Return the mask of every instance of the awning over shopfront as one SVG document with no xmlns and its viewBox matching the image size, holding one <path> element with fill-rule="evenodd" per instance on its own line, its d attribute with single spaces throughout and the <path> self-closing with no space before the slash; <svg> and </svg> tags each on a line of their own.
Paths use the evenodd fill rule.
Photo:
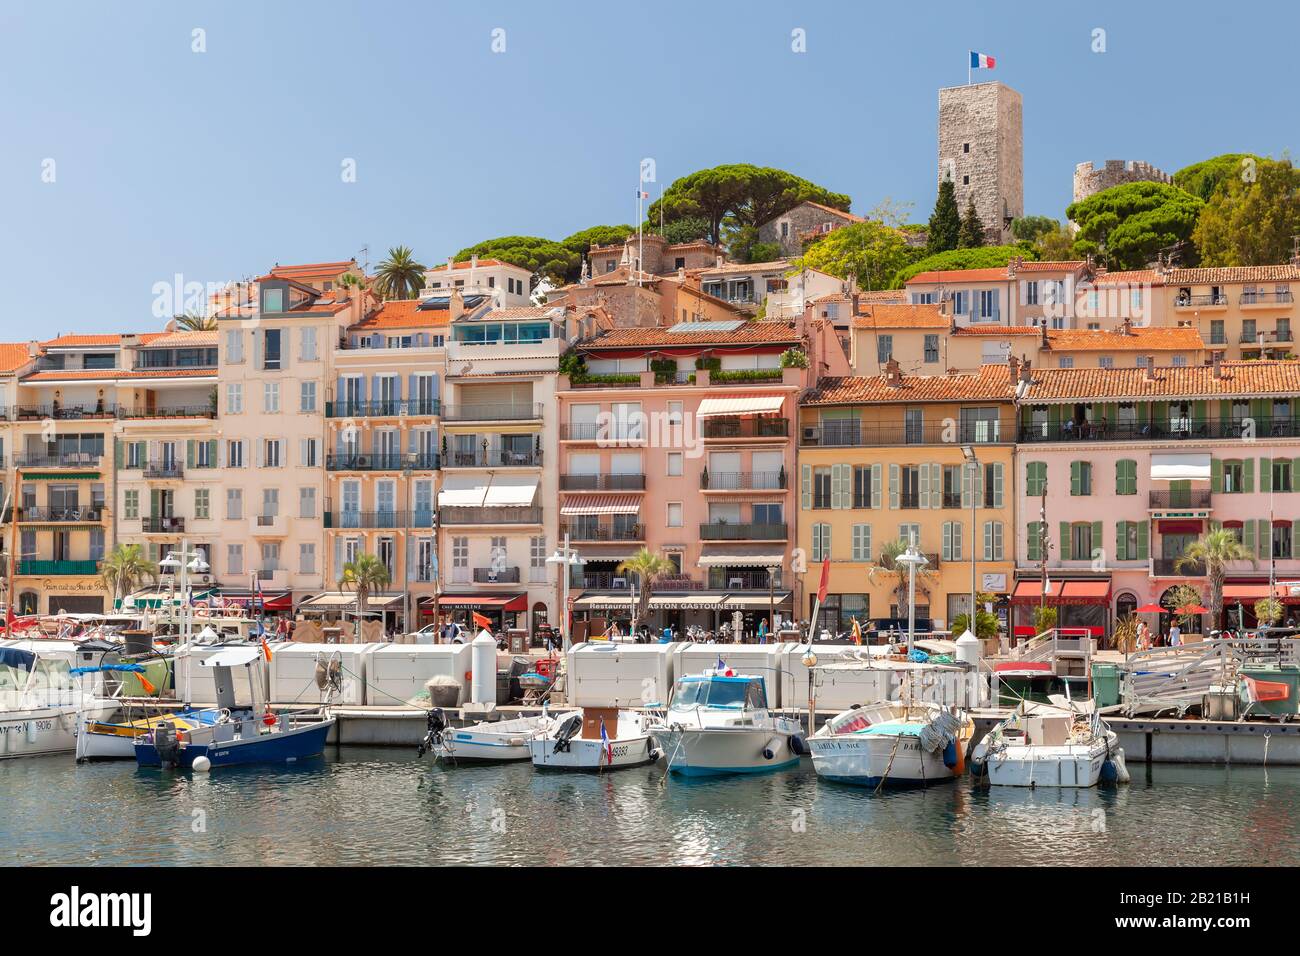
<svg viewBox="0 0 1300 956">
<path fill-rule="evenodd" d="M 484 506 L 530 506 L 534 504 L 539 482 L 538 477 L 527 475 L 498 475 L 493 476 L 487 487 L 483 502 Z"/>
<path fill-rule="evenodd" d="M 1225 584 L 1223 590 L 1223 602 L 1252 602 L 1269 597 L 1270 588 L 1268 584 Z"/>
<path fill-rule="evenodd" d="M 512 595 L 482 594 L 445 594 L 438 597 L 438 606 L 445 610 L 499 610 L 511 612 L 527 611 L 528 605 L 528 597 L 526 592 Z"/>
<path fill-rule="evenodd" d="M 738 594 L 732 593 L 727 595 L 722 605 L 724 609 L 767 609 L 769 605 L 769 595 L 756 593 Z M 772 596 L 771 602 L 777 607 L 790 603 L 793 592 L 777 590 Z"/>
<path fill-rule="evenodd" d="M 345 609 L 354 608 L 357 602 L 356 595 L 350 592 L 327 592 L 315 596 L 301 603 L 300 608 L 306 610 L 326 611 L 333 609 Z M 404 600 L 403 594 L 368 595 L 366 605 L 368 610 L 391 610 L 400 608 Z"/>
<path fill-rule="evenodd" d="M 170 601 L 178 605 L 182 599 L 179 590 L 174 590 L 164 587 L 151 587 L 134 591 L 124 599 L 116 602 L 114 607 L 119 607 L 129 602 L 129 606 L 140 609 L 144 608 L 153 609 L 161 607 Z M 212 588 L 191 589 L 192 600 L 196 602 L 211 601 L 217 592 Z"/>
<path fill-rule="evenodd" d="M 1209 480 L 1211 476 L 1211 455 L 1207 453 L 1197 453 L 1193 454 L 1152 454 L 1150 477 L 1154 480 Z"/>
<path fill-rule="evenodd" d="M 737 567 L 780 567 L 784 565 L 785 555 L 779 546 L 748 546 L 716 547 L 712 548 L 705 546 L 698 563 L 700 567 L 732 566 Z"/>
<path fill-rule="evenodd" d="M 639 496 L 605 495 L 606 496 L 592 496 L 568 502 L 561 506 L 560 511 L 561 516 L 595 515 L 636 514 L 640 508 Z"/>
<path fill-rule="evenodd" d="M 439 505 L 443 507 L 477 507 L 483 505 L 487 487 L 483 479 L 470 476 L 456 475 L 445 476 L 443 484 L 439 491 Z"/>
<path fill-rule="evenodd" d="M 774 395 L 749 395 L 710 397 L 702 399 L 696 413 L 697 418 L 701 418 L 777 412 L 783 407 L 784 395 Z"/>
<path fill-rule="evenodd" d="M 1048 578 L 1049 589 L 1044 603 L 1051 606 L 1074 605 L 1109 605 L 1111 584 L 1109 579 L 1089 580 L 1067 580 L 1061 581 Z M 1042 586 L 1041 579 L 1019 580 L 1011 597 L 1011 603 L 1019 605 L 1037 605 L 1042 598 Z"/>
<path fill-rule="evenodd" d="M 1199 534 L 1203 529 L 1203 522 L 1199 519 L 1159 519 L 1157 523 L 1158 529 L 1161 534 Z"/>
<path fill-rule="evenodd" d="M 253 607 L 271 611 L 287 611 L 293 609 L 292 593 L 288 591 L 280 591 L 264 592 L 260 600 L 255 592 L 249 589 L 223 588 L 218 596 L 214 596 L 211 603 L 216 606 L 226 606 Z"/>
<path fill-rule="evenodd" d="M 766 609 L 769 605 L 768 594 L 751 593 L 741 594 L 715 591 L 711 592 L 693 592 L 674 594 L 656 594 L 651 597 L 649 604 L 650 610 L 721 610 Z M 632 599 L 624 593 L 607 593 L 603 594 L 584 594 L 573 602 L 576 610 L 613 610 L 630 611 L 633 604 Z M 772 602 L 778 607 L 791 602 L 792 591 L 777 590 L 772 597 Z"/>
</svg>

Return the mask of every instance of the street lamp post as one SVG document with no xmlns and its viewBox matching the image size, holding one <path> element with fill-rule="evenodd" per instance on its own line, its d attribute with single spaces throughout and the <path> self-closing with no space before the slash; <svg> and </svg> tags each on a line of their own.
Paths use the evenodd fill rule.
<svg viewBox="0 0 1300 956">
<path fill-rule="evenodd" d="M 571 568 L 584 566 L 586 562 L 570 545 L 570 536 L 566 532 L 563 545 L 546 559 L 546 563 L 558 565 L 562 576 L 561 589 L 562 598 L 561 617 L 562 645 L 563 651 L 567 654 L 571 645 L 571 639 L 569 615 L 569 593 Z"/>
<path fill-rule="evenodd" d="M 924 555 L 918 552 L 913 544 L 909 543 L 907 549 L 895 559 L 895 563 L 900 563 L 908 568 L 908 624 L 907 645 L 908 657 L 912 654 L 914 648 L 915 626 L 915 582 L 917 570 L 926 566 L 928 562 Z"/>
</svg>

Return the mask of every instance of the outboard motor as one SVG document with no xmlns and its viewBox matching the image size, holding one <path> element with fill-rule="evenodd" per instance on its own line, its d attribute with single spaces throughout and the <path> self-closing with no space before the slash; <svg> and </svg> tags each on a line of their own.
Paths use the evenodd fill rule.
<svg viewBox="0 0 1300 956">
<path fill-rule="evenodd" d="M 582 729 L 582 714 L 574 714 L 565 720 L 557 730 L 552 754 L 557 754 L 570 751 L 570 741 Z"/>
<path fill-rule="evenodd" d="M 423 757 L 425 753 L 433 751 L 442 744 L 442 735 L 448 726 L 443 708 L 433 708 L 427 712 L 427 730 L 425 738 L 418 747 L 418 756 Z"/>
<path fill-rule="evenodd" d="M 170 722 L 160 722 L 155 728 L 153 735 L 154 746 L 159 756 L 160 762 L 163 766 L 176 766 L 179 760 L 179 743 L 175 726 Z"/>
</svg>

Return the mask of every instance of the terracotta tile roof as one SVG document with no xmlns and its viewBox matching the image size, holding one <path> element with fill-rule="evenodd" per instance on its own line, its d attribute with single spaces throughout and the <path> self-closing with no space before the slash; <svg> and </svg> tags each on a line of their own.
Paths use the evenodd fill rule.
<svg viewBox="0 0 1300 956">
<path fill-rule="evenodd" d="M 1049 331 L 1047 335 L 1048 348 L 1053 351 L 1196 351 L 1206 347 L 1198 329 L 1191 327 L 1136 327 L 1127 332 L 1119 330 L 1071 330 Z"/>
<path fill-rule="evenodd" d="M 640 328 L 619 328 L 613 329 L 584 344 L 583 349 L 624 348 L 691 345 L 771 344 L 775 346 L 786 346 L 799 342 L 799 336 L 791 322 L 758 322 L 735 320 L 741 324 L 734 330 L 691 331 L 675 332 L 668 327 Z"/>
<path fill-rule="evenodd" d="M 1045 261 L 1025 261 L 1019 264 L 1017 272 L 1059 272 L 1063 271 L 1070 272 L 1076 271 L 1086 265 L 1086 260 L 1066 260 L 1056 261 L 1049 260 Z"/>
<path fill-rule="evenodd" d="M 1132 270 L 1112 272 L 1098 272 L 1091 284 L 1100 286 L 1115 285 L 1161 285 L 1165 284 L 1165 278 L 1152 268 L 1143 270 Z"/>
<path fill-rule="evenodd" d="M 998 337 L 1021 336 L 1019 337 L 1039 336 L 1043 333 L 1038 327 L 1022 325 L 1012 326 L 1004 326 L 986 323 L 975 324 L 977 325 L 959 326 L 951 333 L 957 336 L 977 336 Z"/>
<path fill-rule="evenodd" d="M 58 337 L 41 343 L 44 348 L 109 347 L 115 348 L 120 345 L 120 335 L 115 334 L 107 335 L 62 335 Z"/>
<path fill-rule="evenodd" d="M 431 309 L 419 310 L 422 299 L 388 300 L 378 309 L 370 313 L 361 321 L 352 325 L 349 332 L 362 332 L 387 329 L 420 328 L 448 325 L 450 321 L 450 309 Z"/>
<path fill-rule="evenodd" d="M 153 370 L 143 369 L 130 370 L 116 369 L 88 370 L 84 369 L 70 370 L 45 370 L 22 377 L 22 383 L 115 379 L 164 379 L 198 377 L 217 377 L 217 368 L 170 368 Z"/>
<path fill-rule="evenodd" d="M 1181 269 L 1169 270 L 1165 276 L 1165 284 L 1181 284 L 1186 285 L 1300 281 L 1300 266 L 1285 264 L 1283 265 L 1270 265 L 1234 267 Z"/>
<path fill-rule="evenodd" d="M 943 283 L 948 284 L 967 282 L 999 282 L 1012 281 L 1016 275 L 1009 272 L 1010 266 L 1003 267 L 957 270 L 937 270 L 920 273 L 907 280 L 906 285 Z M 1082 260 L 1023 262 L 1017 268 L 1017 273 L 1022 272 L 1040 273 L 1049 272 L 1060 272 L 1071 273 L 1077 271 L 1085 264 Z"/>
<path fill-rule="evenodd" d="M 842 217 L 852 222 L 858 223 L 866 221 L 864 218 L 843 210 L 832 207 L 812 201 L 805 201 L 799 205 L 808 205 L 839 217 Z"/>
<path fill-rule="evenodd" d="M 278 278 L 291 278 L 295 279 L 314 278 L 327 278 L 331 279 L 343 273 L 358 268 L 355 258 L 347 261 L 326 262 L 295 265 L 283 265 L 276 264 L 270 271 L 269 275 Z"/>
<path fill-rule="evenodd" d="M 876 303 L 885 304 L 906 304 L 906 292 L 901 289 L 863 291 L 858 293 L 859 305 Z M 851 302 L 851 295 L 841 292 L 821 295 L 810 300 L 811 304 L 818 305 L 829 303 L 835 303 L 846 304 Z"/>
<path fill-rule="evenodd" d="M 889 329 L 922 328 L 948 329 L 951 324 L 951 318 L 941 313 L 940 304 L 928 304 L 874 303 L 868 305 L 853 318 L 853 327 L 864 329 Z"/>
<path fill-rule="evenodd" d="M 140 337 L 142 345 L 153 348 L 177 348 L 215 346 L 218 341 L 217 331 L 176 330 L 172 332 Z"/>
<path fill-rule="evenodd" d="M 724 262 L 721 266 L 705 267 L 694 271 L 703 276 L 729 274 L 744 274 L 788 270 L 791 266 L 790 260 L 785 258 L 766 262 L 756 263 L 744 263 Z"/>
<path fill-rule="evenodd" d="M 562 306 L 532 306 L 530 307 L 515 307 L 496 309 L 490 311 L 482 317 L 484 321 L 531 318 L 552 318 L 557 311 L 563 312 Z"/>
<path fill-rule="evenodd" d="M 815 389 L 808 392 L 801 405 L 843 405 L 847 404 L 976 401 L 1012 401 L 1013 392 L 1008 365 L 981 365 L 977 373 L 935 376 L 903 376 L 899 385 L 891 386 L 885 376 L 862 377 L 858 376 L 822 378 Z"/>
<path fill-rule="evenodd" d="M 0 343 L 0 373 L 10 373 L 15 371 L 31 360 L 27 343 Z"/>
<path fill-rule="evenodd" d="M 1220 377 L 1215 378 L 1213 366 L 1162 367 L 1155 369 L 1151 380 L 1146 379 L 1146 370 L 1141 368 L 1090 369 L 1034 369 L 1033 382 L 1024 399 L 1026 403 L 1081 400 L 1100 401 L 1171 398 L 1190 399 L 1279 395 L 1300 395 L 1300 362 L 1291 361 L 1222 362 Z"/>
<path fill-rule="evenodd" d="M 477 267 L 484 267 L 507 266 L 527 271 L 521 267 L 494 259 L 484 259 L 480 258 L 477 262 Z M 453 265 L 454 270 L 470 269 L 472 264 L 470 259 L 456 261 Z M 447 264 L 444 262 L 436 266 L 431 266 L 425 271 L 436 272 L 440 271 L 447 272 Z"/>
</svg>

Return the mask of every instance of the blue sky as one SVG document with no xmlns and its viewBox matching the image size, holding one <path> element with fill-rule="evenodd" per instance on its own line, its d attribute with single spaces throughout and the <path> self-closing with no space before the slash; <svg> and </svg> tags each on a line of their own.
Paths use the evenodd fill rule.
<svg viewBox="0 0 1300 956">
<path fill-rule="evenodd" d="M 853 197 L 856 212 L 886 199 L 913 203 L 912 219 L 925 220 L 934 200 L 937 89 L 965 82 L 968 49 L 997 57 L 992 77 L 1019 89 L 1025 101 L 1025 212 L 1062 217 L 1077 161 L 1141 158 L 1170 171 L 1220 152 L 1243 150 L 1276 156 L 1295 146 L 1294 46 L 1300 15 L 1296 3 L 1250 3 L 1236 16 L 1226 4 L 1049 3 L 741 2 L 318 2 L 229 0 L 121 3 L 6 0 L 0 10 L 0 249 L 10 277 L 0 298 L 0 337 L 12 341 L 76 331 L 138 331 L 156 328 L 154 285 L 176 275 L 205 284 L 256 275 L 274 264 L 348 258 L 368 246 L 372 265 L 391 244 L 410 244 L 425 263 L 439 261 L 480 239 L 508 233 L 562 237 L 589 225 L 632 221 L 638 161 L 654 157 L 660 182 L 721 162 L 780 166 Z M 791 52 L 793 29 L 806 30 L 807 53 Z M 205 30 L 206 53 L 191 52 L 194 29 Z M 1095 28 L 1105 29 L 1106 52 L 1091 51 Z M 341 181 L 346 159 L 356 160 L 356 182 Z M 505 30 L 505 52 L 490 49 L 496 28 Z"/>
</svg>

